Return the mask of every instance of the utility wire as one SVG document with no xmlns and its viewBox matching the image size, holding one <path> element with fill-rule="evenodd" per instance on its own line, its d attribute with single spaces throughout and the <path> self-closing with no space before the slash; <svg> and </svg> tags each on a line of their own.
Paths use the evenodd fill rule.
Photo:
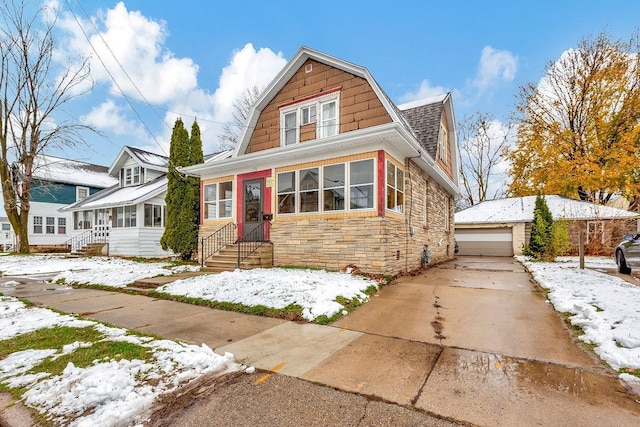
<svg viewBox="0 0 640 427">
<path fill-rule="evenodd" d="M 88 36 L 75 13 L 71 7 L 68 0 L 64 0 L 71 13 L 73 17 L 86 39 L 107 73 L 113 82 L 118 88 L 122 94 L 122 95 L 143 125 L 146 130 L 160 149 L 165 156 L 168 157 L 164 149 L 146 123 L 142 118 L 129 99 L 127 95 L 125 95 L 123 90 L 119 84 L 106 65 Z"/>
</svg>

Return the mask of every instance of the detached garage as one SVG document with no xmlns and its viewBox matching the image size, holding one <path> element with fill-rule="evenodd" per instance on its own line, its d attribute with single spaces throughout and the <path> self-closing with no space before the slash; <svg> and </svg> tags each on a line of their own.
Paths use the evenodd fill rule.
<svg viewBox="0 0 640 427">
<path fill-rule="evenodd" d="M 459 249 L 458 255 L 514 256 L 512 227 L 505 227 L 503 228 L 469 229 L 456 229 L 455 235 Z"/>
<path fill-rule="evenodd" d="M 489 256 L 506 256 L 521 255 L 524 245 L 529 243 L 536 196 L 521 197 L 486 201 L 459 212 L 455 213 L 455 236 L 459 250 L 458 255 Z M 555 195 L 546 195 L 545 199 L 554 219 L 564 218 L 570 222 L 570 239 L 573 249 L 577 254 L 579 229 L 586 230 L 586 249 L 589 254 L 611 255 L 613 249 L 621 241 L 623 234 L 634 234 L 638 231 L 637 220 L 638 214 L 620 209 L 567 198 Z"/>
</svg>

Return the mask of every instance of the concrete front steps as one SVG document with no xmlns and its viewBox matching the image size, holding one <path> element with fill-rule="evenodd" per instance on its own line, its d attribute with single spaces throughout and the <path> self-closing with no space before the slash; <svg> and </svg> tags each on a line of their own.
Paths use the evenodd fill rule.
<svg viewBox="0 0 640 427">
<path fill-rule="evenodd" d="M 104 255 L 104 250 L 107 244 L 108 243 L 88 243 L 70 254 L 72 256 L 78 257 L 89 256 L 97 256 Z"/>
<path fill-rule="evenodd" d="M 226 246 L 217 253 L 206 259 L 202 271 L 215 272 L 232 271 L 237 268 L 238 244 L 231 244 Z M 240 267 L 242 269 L 265 268 L 269 268 L 273 266 L 273 245 L 270 243 L 264 243 L 259 247 L 247 258 L 241 262 Z"/>
</svg>

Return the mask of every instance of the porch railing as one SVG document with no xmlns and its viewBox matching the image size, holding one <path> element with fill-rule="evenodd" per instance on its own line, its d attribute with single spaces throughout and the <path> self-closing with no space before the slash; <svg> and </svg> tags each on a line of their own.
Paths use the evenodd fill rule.
<svg viewBox="0 0 640 427">
<path fill-rule="evenodd" d="M 87 230 L 67 240 L 64 244 L 69 247 L 69 251 L 73 253 L 91 244 L 108 243 L 109 233 L 109 226 L 100 225 L 93 228 L 94 229 Z"/>
<path fill-rule="evenodd" d="M 229 244 L 234 243 L 237 239 L 236 230 L 237 226 L 232 222 L 227 224 L 210 235 L 200 239 L 200 261 L 202 267 L 204 265 L 205 260 L 213 255 Z"/>
<path fill-rule="evenodd" d="M 268 221 L 264 221 L 249 230 L 248 230 L 238 242 L 237 268 L 240 270 L 241 262 L 247 258 L 266 242 L 265 236 L 269 236 L 270 222 Z"/>
</svg>

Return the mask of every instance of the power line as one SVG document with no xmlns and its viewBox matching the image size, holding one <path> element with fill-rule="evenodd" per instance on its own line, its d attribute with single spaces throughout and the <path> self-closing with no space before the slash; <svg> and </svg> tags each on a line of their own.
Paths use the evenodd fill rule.
<svg viewBox="0 0 640 427">
<path fill-rule="evenodd" d="M 105 63 L 98 53 L 95 47 L 88 36 L 75 13 L 71 7 L 68 0 L 65 1 L 73 17 L 86 39 L 107 73 L 113 82 L 118 88 L 122 93 L 123 98 L 125 99 L 140 121 L 143 125 L 146 130 L 160 149 L 165 156 L 168 157 L 164 149 L 159 142 L 133 105 L 115 78 L 109 70 Z"/>
</svg>

